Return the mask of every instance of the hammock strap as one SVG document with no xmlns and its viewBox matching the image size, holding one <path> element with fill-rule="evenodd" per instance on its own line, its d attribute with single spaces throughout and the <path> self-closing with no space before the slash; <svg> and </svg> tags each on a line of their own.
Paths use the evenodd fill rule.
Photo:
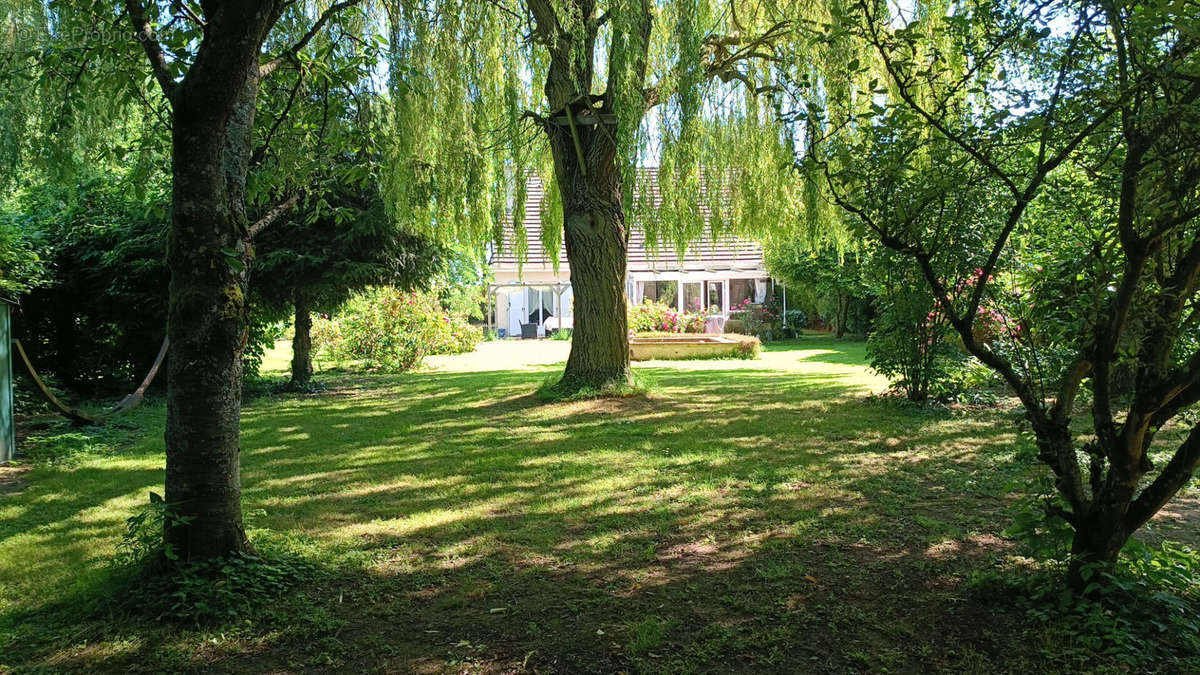
<svg viewBox="0 0 1200 675">
<path fill-rule="evenodd" d="M 109 418 L 129 411 L 138 406 L 143 400 L 146 391 L 155 378 L 168 351 L 169 342 L 168 338 L 164 338 L 156 359 L 140 385 L 111 409 L 98 415 L 90 415 L 67 405 L 52 392 L 39 375 L 19 340 L 14 338 L 12 342 L 37 388 L 52 406 L 69 419 L 78 423 L 91 425 L 102 424 Z"/>
</svg>

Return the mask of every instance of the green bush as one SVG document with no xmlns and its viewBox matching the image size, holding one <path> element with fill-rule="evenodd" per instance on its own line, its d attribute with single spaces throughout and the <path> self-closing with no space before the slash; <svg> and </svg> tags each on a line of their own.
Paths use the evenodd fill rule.
<svg viewBox="0 0 1200 675">
<path fill-rule="evenodd" d="M 806 312 L 801 309 L 789 309 L 784 312 L 784 317 L 787 329 L 793 332 L 798 332 L 808 326 L 808 318 Z"/>
<path fill-rule="evenodd" d="M 892 380 L 894 388 L 903 392 L 908 399 L 915 402 L 923 402 L 931 398 L 940 399 L 949 396 L 956 380 L 950 375 L 966 359 L 949 339 L 952 329 L 927 292 L 914 288 L 896 290 L 881 298 L 882 309 L 867 343 L 867 351 L 872 369 Z"/>
<path fill-rule="evenodd" d="M 28 186 L 0 206 L 0 231 L 12 228 L 21 233 L 24 248 L 0 256 L 0 286 L 9 274 L 9 258 L 16 254 L 27 261 L 35 253 L 44 271 L 21 298 L 21 309 L 13 327 L 42 375 L 53 375 L 60 387 L 92 398 L 126 392 L 142 378 L 158 352 L 165 333 L 167 306 L 166 230 L 168 217 L 166 185 L 153 182 L 142 197 L 131 183 L 118 173 L 100 173 L 70 185 L 49 183 Z M 17 265 L 14 272 L 27 278 L 33 273 Z M 167 381 L 164 375 L 155 382 L 159 387 Z M 0 241 L 0 248 L 13 247 Z"/>
<path fill-rule="evenodd" d="M 313 324 L 312 334 L 314 347 L 318 354 L 327 358 L 362 360 L 367 367 L 392 372 L 402 372 L 417 366 L 423 357 L 430 355 L 466 353 L 472 351 L 483 338 L 482 330 L 468 324 L 465 317 L 446 312 L 434 294 L 426 292 L 403 292 L 391 287 L 375 287 L 353 297 L 338 315 L 331 317 L 319 317 Z"/>
<path fill-rule="evenodd" d="M 983 602 L 1010 604 L 1024 611 L 1031 628 L 1058 639 L 1045 642 L 1044 655 L 1050 662 L 1086 663 L 1098 653 L 1108 654 L 1130 672 L 1195 672 L 1200 663 L 1200 622 L 1196 619 L 1200 606 L 1200 586 L 1195 582 L 1200 571 L 1200 553 L 1184 545 L 1169 542 L 1153 547 L 1131 538 L 1117 564 L 1110 566 L 1096 565 L 1085 570 L 1084 575 L 1092 581 L 1082 595 L 1063 589 L 1061 577 L 1069 557 L 1061 547 L 1056 559 L 1043 559 L 1041 569 L 975 571 L 971 584 Z M 1045 551 L 1045 542 L 1026 539 L 1030 554 L 1040 557 Z M 1064 522 L 1053 528 L 1070 530 Z"/>
</svg>

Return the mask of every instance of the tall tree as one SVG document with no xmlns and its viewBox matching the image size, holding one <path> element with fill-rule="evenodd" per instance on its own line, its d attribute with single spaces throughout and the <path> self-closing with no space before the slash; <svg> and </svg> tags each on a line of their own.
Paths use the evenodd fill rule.
<svg viewBox="0 0 1200 675">
<path fill-rule="evenodd" d="M 180 3 L 144 5 L 138 0 L 126 0 L 124 9 L 161 91 L 170 105 L 172 196 L 167 258 L 170 275 L 167 334 L 170 340 L 166 434 L 166 498 L 169 514 L 163 540 L 172 554 L 183 560 L 217 557 L 251 548 L 242 525 L 239 465 L 240 394 L 243 350 L 247 335 L 247 278 L 254 255 L 252 238 L 286 212 L 298 199 L 293 195 L 252 221 L 247 209 L 247 179 L 252 157 L 256 106 L 261 82 L 282 68 L 299 63 L 301 52 L 335 15 L 358 2 L 350 0 L 329 5 L 295 43 L 264 59 L 264 44 L 287 10 L 305 16 L 304 7 L 280 0 L 200 3 L 199 13 Z M 170 52 L 160 41 L 155 27 L 178 23 L 189 27 L 173 37 Z"/>
<path fill-rule="evenodd" d="M 443 13 L 428 30 L 392 31 L 393 50 L 403 67 L 393 69 L 396 135 L 410 164 L 400 166 L 389 195 L 396 208 L 438 228 L 475 241 L 494 237 L 493 224 L 507 212 L 518 233 L 514 242 L 498 242 L 524 253 L 521 226 L 527 175 L 538 172 L 547 186 L 541 245 L 554 257 L 565 242 L 575 300 L 575 323 L 571 351 L 559 387 L 565 393 L 629 381 L 630 371 L 625 313 L 625 277 L 630 215 L 635 217 L 654 245 L 670 243 L 681 249 L 698 238 L 706 229 L 761 232 L 789 211 L 790 191 L 783 189 L 790 152 L 772 109 L 757 97 L 774 90 L 769 65 L 781 59 L 784 44 L 792 44 L 791 16 L 773 3 L 736 2 L 726 9 L 695 0 L 656 4 L 643 0 L 528 0 L 518 7 L 501 2 L 468 3 L 464 11 Z M 457 225 L 444 208 L 460 203 L 449 196 L 489 182 L 505 188 L 478 206 L 459 211 L 494 214 L 483 228 L 470 222 Z M 638 190 L 634 180 L 638 163 L 653 151 L 661 162 L 658 195 Z M 506 121 L 499 141 L 490 132 L 499 116 Z M 472 148 L 457 148 L 457 138 L 472 138 Z M 418 207 L 426 204 L 441 216 L 433 218 Z M 719 170 L 700 172 L 701 164 L 719 166 Z M 527 96 L 531 84 L 542 91 Z M 658 199 L 662 208 L 645 208 Z M 732 140 L 745 142 L 735 152 Z"/>
</svg>

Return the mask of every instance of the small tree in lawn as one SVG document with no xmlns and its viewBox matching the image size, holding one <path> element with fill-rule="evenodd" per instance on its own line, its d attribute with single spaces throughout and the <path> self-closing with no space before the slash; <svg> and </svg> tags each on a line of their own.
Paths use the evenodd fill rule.
<svg viewBox="0 0 1200 675">
<path fill-rule="evenodd" d="M 345 185 L 326 191 L 319 205 L 301 203 L 290 220 L 278 224 L 259 238 L 256 271 L 251 286 L 254 300 L 278 312 L 293 309 L 295 334 L 292 343 L 291 386 L 303 391 L 311 387 L 312 367 L 311 314 L 315 311 L 331 312 L 354 293 L 368 286 L 386 284 L 411 289 L 427 282 L 442 268 L 446 250 L 430 239 L 399 229 L 388 215 L 373 180 L 362 183 Z"/>
<path fill-rule="evenodd" d="M 875 57 L 843 82 L 852 95 L 846 114 L 824 119 L 828 140 L 807 157 L 807 167 L 823 176 L 834 199 L 878 242 L 909 257 L 967 350 L 1003 378 L 1023 403 L 1042 460 L 1053 473 L 1057 496 L 1047 507 L 1074 530 L 1068 581 L 1076 590 L 1087 587 L 1093 564 L 1111 564 L 1131 537 L 1190 480 L 1200 464 L 1200 428 L 1179 415 L 1200 401 L 1200 354 L 1195 337 L 1200 305 L 1200 17 L 1193 6 L 1128 3 L 971 3 L 948 14 L 943 7 L 918 3 L 919 21 L 881 15 L 879 4 L 856 1 L 851 20 L 834 39 L 865 46 Z M 990 296 L 1011 320 L 1006 339 L 984 339 L 992 315 L 982 310 Z M 1173 423 L 1185 425 L 1172 432 L 1170 444 L 1156 443 Z M 1071 425 L 1080 416 L 1092 431 L 1082 436 Z M 1075 405 L 1086 390 L 1087 411 Z"/>
</svg>

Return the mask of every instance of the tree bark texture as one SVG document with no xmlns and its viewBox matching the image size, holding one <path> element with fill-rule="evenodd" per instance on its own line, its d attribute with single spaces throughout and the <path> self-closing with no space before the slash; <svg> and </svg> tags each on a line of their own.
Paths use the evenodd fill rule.
<svg viewBox="0 0 1200 675">
<path fill-rule="evenodd" d="M 593 96 L 596 39 L 602 22 L 596 16 L 596 0 L 568 0 L 571 11 L 585 19 L 585 30 L 578 34 L 564 31 L 556 13 L 564 8 L 545 0 L 526 0 L 536 22 L 535 39 L 547 47 L 551 56 L 543 88 L 551 115 L 544 122 L 555 163 L 555 177 L 563 202 L 564 241 L 571 270 L 575 312 L 571 351 L 558 390 L 564 394 L 628 384 L 631 376 L 625 284 L 628 238 L 622 202 L 622 180 L 618 165 L 614 97 L 637 95 L 639 107 L 644 105 L 643 94 L 651 21 L 649 3 L 643 3 L 640 22 L 634 29 L 641 33 L 637 49 L 610 54 L 607 93 Z M 626 72 L 632 73 L 633 84 L 617 85 Z M 613 35 L 612 44 L 628 42 L 629 35 Z M 578 124 L 581 118 L 593 123 Z"/>
<path fill-rule="evenodd" d="M 239 436 L 242 357 L 247 337 L 248 317 L 246 295 L 248 269 L 253 253 L 248 240 L 244 193 L 257 88 L 258 61 L 263 40 L 277 14 L 274 2 L 224 3 L 209 14 L 203 42 L 185 78 L 179 84 L 174 100 L 172 225 L 168 243 L 168 264 L 170 269 L 168 333 L 170 339 L 166 433 L 166 495 L 168 514 L 163 539 L 169 553 L 181 561 L 208 559 L 251 549 L 243 528 L 240 497 Z"/>
<path fill-rule="evenodd" d="M 294 299 L 295 312 L 294 335 L 292 343 L 293 355 L 291 366 L 291 383 L 293 387 L 300 389 L 307 389 L 311 383 L 313 372 L 311 353 L 312 346 L 311 333 L 312 321 L 310 304 L 303 293 L 297 292 Z"/>
<path fill-rule="evenodd" d="M 573 393 L 583 389 L 596 389 L 629 383 L 631 374 L 625 285 L 628 239 L 622 204 L 621 185 L 612 133 L 598 125 L 576 126 L 578 146 L 569 128 L 552 127 L 548 130 L 556 167 L 556 178 L 563 202 L 566 253 L 570 264 L 575 316 L 570 354 L 558 389 L 563 393 Z"/>
</svg>

